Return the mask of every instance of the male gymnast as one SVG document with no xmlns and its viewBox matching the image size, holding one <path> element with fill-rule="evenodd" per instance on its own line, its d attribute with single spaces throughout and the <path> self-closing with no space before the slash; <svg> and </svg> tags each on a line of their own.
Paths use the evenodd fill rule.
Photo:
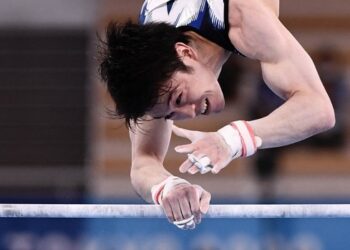
<svg viewBox="0 0 350 250">
<path fill-rule="evenodd" d="M 192 229 L 200 222 L 202 214 L 208 211 L 211 194 L 198 185 L 193 184 L 168 172 L 163 164 L 172 132 L 189 139 L 192 143 L 176 147 L 176 152 L 187 154 L 187 159 L 180 167 L 180 172 L 203 173 L 209 172 L 216 174 L 235 158 L 251 156 L 260 148 L 270 148 L 283 146 L 299 141 L 333 127 L 335 123 L 333 107 L 319 77 L 312 60 L 302 47 L 279 20 L 279 0 L 146 0 L 142 6 L 139 24 L 127 23 L 123 24 L 111 23 L 107 26 L 106 42 L 102 43 L 103 47 L 100 72 L 115 103 L 115 115 L 124 119 L 130 130 L 132 149 L 131 181 L 136 191 L 148 202 L 153 202 L 162 206 L 170 222 L 183 229 Z M 260 61 L 264 81 L 274 93 L 285 100 L 284 104 L 265 117 L 249 121 L 229 121 L 227 125 L 215 132 L 203 132 L 186 130 L 173 126 L 173 120 L 186 119 L 219 112 L 224 108 L 224 98 L 217 80 L 223 65 L 232 53 L 238 53 L 252 59 Z"/>
</svg>

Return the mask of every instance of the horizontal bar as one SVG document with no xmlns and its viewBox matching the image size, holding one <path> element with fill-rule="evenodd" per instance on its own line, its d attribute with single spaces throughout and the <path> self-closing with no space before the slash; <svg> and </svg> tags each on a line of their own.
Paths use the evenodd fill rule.
<svg viewBox="0 0 350 250">
<path fill-rule="evenodd" d="M 0 204 L 0 217 L 5 218 L 70 218 L 164 218 L 165 216 L 162 209 L 159 205 L 111 204 Z M 204 217 L 209 218 L 341 218 L 350 217 L 350 204 L 306 204 L 276 205 L 262 205 L 211 205 L 208 212 Z"/>
</svg>

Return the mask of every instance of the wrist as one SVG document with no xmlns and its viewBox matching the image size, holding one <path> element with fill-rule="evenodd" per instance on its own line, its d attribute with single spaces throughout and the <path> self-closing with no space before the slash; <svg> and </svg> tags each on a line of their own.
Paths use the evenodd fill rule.
<svg viewBox="0 0 350 250">
<path fill-rule="evenodd" d="M 232 158 L 243 157 L 248 157 L 254 154 L 261 145 L 262 142 L 260 137 L 255 136 L 253 129 L 247 121 L 235 121 L 230 124 L 225 126 L 217 131 L 222 136 L 226 143 L 232 150 Z"/>
<path fill-rule="evenodd" d="M 154 185 L 151 189 L 152 199 L 155 204 L 161 204 L 162 197 L 165 195 L 172 189 L 176 186 L 182 184 L 190 184 L 189 182 L 179 177 L 175 176 L 170 176 L 158 184 Z"/>
</svg>

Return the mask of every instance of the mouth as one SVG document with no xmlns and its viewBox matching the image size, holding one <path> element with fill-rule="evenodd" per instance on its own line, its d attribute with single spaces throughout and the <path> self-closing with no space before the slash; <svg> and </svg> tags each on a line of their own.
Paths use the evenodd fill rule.
<svg viewBox="0 0 350 250">
<path fill-rule="evenodd" d="M 201 109 L 201 113 L 202 115 L 206 115 L 209 114 L 209 110 L 210 104 L 208 98 L 205 98 L 205 99 L 202 105 Z"/>
</svg>

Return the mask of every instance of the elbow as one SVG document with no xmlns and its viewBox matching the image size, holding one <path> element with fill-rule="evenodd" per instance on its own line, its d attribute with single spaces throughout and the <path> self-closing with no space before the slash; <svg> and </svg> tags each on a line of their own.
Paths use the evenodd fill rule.
<svg viewBox="0 0 350 250">
<path fill-rule="evenodd" d="M 332 110 L 329 112 L 326 123 L 326 127 L 327 131 L 329 129 L 335 128 L 334 127 L 336 123 L 336 120 L 335 113 L 333 108 L 332 106 Z"/>
<path fill-rule="evenodd" d="M 135 191 L 138 192 L 137 186 L 138 187 L 139 185 L 139 181 L 140 183 L 139 178 L 140 180 L 139 175 L 139 168 L 137 168 L 137 164 L 135 164 L 135 161 L 132 161 L 131 166 L 130 173 L 130 177 L 129 175 L 131 183 L 131 184 Z"/>
<path fill-rule="evenodd" d="M 326 131 L 333 128 L 335 126 L 336 122 L 335 113 L 332 103 L 328 100 L 327 101 L 323 101 L 322 104 L 319 105 L 319 111 L 318 111 L 320 115 L 318 121 L 317 120 L 317 125 L 319 129 L 320 132 Z"/>
<path fill-rule="evenodd" d="M 140 178 L 140 173 L 136 168 L 132 166 L 131 168 L 130 175 L 131 184 L 133 189 L 139 196 L 144 198 L 147 202 L 148 201 L 145 197 L 145 192 L 143 191 L 142 178 Z"/>
<path fill-rule="evenodd" d="M 138 171 L 136 167 L 134 167 L 133 162 L 131 168 L 130 173 L 130 177 L 131 183 L 134 188 L 134 189 L 138 186 L 139 182 L 139 178 L 138 178 L 139 176 Z"/>
</svg>

